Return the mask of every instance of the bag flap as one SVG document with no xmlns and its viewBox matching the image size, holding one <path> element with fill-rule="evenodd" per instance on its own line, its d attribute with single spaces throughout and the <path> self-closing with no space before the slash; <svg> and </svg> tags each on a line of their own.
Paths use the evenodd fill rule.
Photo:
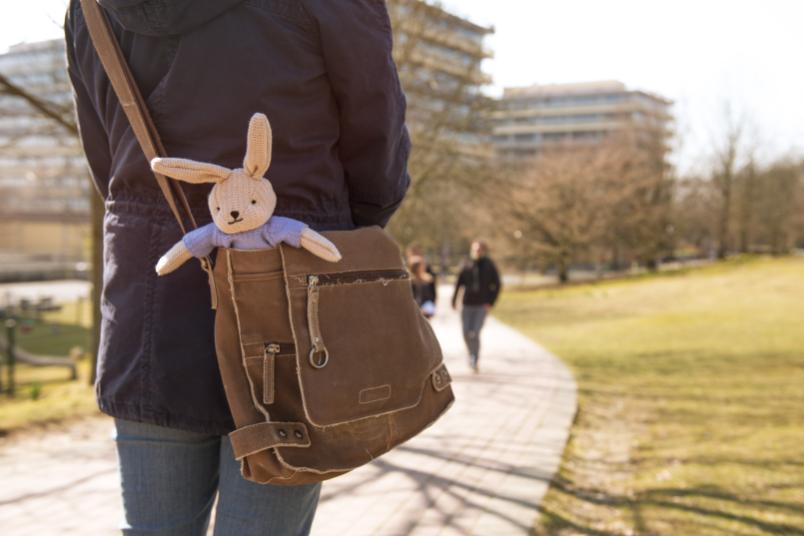
<svg viewBox="0 0 804 536">
<path fill-rule="evenodd" d="M 429 323 L 422 315 L 414 300 L 410 281 L 397 245 L 386 232 L 376 226 L 352 231 L 323 232 L 339 249 L 343 257 L 339 263 L 326 262 L 301 249 L 281 246 L 290 310 L 290 318 L 297 350 L 297 365 L 305 413 L 311 423 L 320 427 L 332 426 L 407 409 L 418 405 L 424 389 L 431 380 L 431 375 L 442 362 L 441 350 Z"/>
</svg>

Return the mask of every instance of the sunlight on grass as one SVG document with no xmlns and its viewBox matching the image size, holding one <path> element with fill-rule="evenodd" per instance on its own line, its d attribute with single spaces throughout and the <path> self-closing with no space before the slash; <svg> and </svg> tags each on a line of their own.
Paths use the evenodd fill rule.
<svg viewBox="0 0 804 536">
<path fill-rule="evenodd" d="M 573 367 L 579 387 L 579 413 L 559 473 L 544 502 L 537 534 L 804 534 L 804 462 L 801 455 L 804 443 L 804 260 L 800 259 L 743 259 L 676 274 L 550 290 L 506 293 L 496 315 L 551 349 Z"/>
<path fill-rule="evenodd" d="M 43 319 L 48 323 L 67 324 L 82 327 L 88 329 L 92 327 L 92 302 L 88 298 L 76 301 L 67 303 L 58 311 L 49 312 L 44 314 Z"/>
<path fill-rule="evenodd" d="M 91 309 L 87 300 L 67 304 L 59 311 L 44 313 L 42 321 L 20 320 L 16 336 L 19 347 L 35 354 L 54 356 L 69 356 L 77 348 L 81 348 L 77 380 L 70 380 L 71 374 L 69 368 L 58 366 L 36 367 L 19 362 L 15 368 L 16 392 L 13 398 L 0 393 L 0 433 L 17 430 L 33 424 L 58 421 L 68 418 L 94 414 L 98 413 L 93 389 L 89 384 L 91 361 L 88 352 L 90 341 Z M 3 354 L 0 370 L 3 388 L 8 388 L 8 368 Z"/>
<path fill-rule="evenodd" d="M 5 433 L 36 424 L 59 421 L 64 419 L 98 414 L 93 388 L 89 385 L 90 363 L 87 358 L 78 363 L 78 380 L 70 381 L 68 370 L 58 367 L 32 367 L 21 364 L 17 370 L 18 383 L 15 398 L 10 398 L 5 395 L 0 395 L 0 433 Z"/>
</svg>

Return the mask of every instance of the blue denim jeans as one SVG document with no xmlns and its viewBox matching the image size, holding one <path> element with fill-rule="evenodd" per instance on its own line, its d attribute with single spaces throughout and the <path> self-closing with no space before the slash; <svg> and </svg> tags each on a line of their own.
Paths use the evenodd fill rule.
<svg viewBox="0 0 804 536">
<path fill-rule="evenodd" d="M 235 460 L 228 437 L 201 434 L 116 418 L 116 441 L 120 468 L 124 511 L 123 534 L 157 536 L 202 536 L 206 534 L 214 499 L 218 495 L 214 531 L 214 536 L 285 536 L 309 534 L 320 492 L 320 484 L 289 487 L 255 484 L 244 479 L 240 473 L 240 464 Z"/>
<path fill-rule="evenodd" d="M 480 348 L 480 333 L 484 323 L 487 313 L 485 306 L 481 305 L 480 306 L 464 305 L 461 312 L 463 336 L 470 356 L 470 365 L 475 368 L 478 364 Z"/>
</svg>

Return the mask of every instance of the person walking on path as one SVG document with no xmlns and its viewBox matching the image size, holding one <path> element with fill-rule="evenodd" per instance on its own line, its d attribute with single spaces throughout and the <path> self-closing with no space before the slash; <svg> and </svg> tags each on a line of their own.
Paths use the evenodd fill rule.
<svg viewBox="0 0 804 536">
<path fill-rule="evenodd" d="M 462 290 L 462 306 L 461 315 L 463 335 L 469 354 L 469 364 L 475 373 L 479 372 L 480 333 L 487 314 L 495 304 L 501 289 L 501 281 L 495 264 L 488 256 L 489 251 L 486 243 L 476 239 L 471 245 L 470 253 L 471 261 L 462 269 L 458 278 L 452 298 L 452 305 L 453 309 L 457 308 L 458 297 Z"/>
<path fill-rule="evenodd" d="M 273 128 L 273 160 L 268 176 L 278 197 L 275 214 L 300 220 L 317 231 L 350 230 L 360 226 L 385 225 L 402 200 L 411 181 L 406 170 L 410 144 L 405 124 L 405 102 L 392 56 L 392 31 L 386 4 L 375 0 L 340 2 L 313 0 L 99 0 L 163 141 L 167 154 L 237 168 L 245 151 L 244 129 L 253 113 L 265 113 Z M 65 20 L 66 55 L 82 143 L 97 192 L 104 198 L 102 318 L 96 389 L 100 409 L 115 419 L 126 534 L 197 536 L 205 534 L 217 493 L 216 536 L 304 535 L 309 532 L 320 493 L 320 484 L 286 487 L 253 484 L 243 479 L 227 435 L 234 428 L 215 357 L 214 319 L 206 277 L 198 263 L 187 263 L 169 277 L 157 279 L 154 267 L 158 257 L 182 237 L 91 43 L 79 0 L 71 0 Z M 207 201 L 210 185 L 183 186 L 198 225 L 211 221 Z"/>
<path fill-rule="evenodd" d="M 406 262 L 411 275 L 411 279 L 414 298 L 419 306 L 424 316 L 429 319 L 435 316 L 437 295 L 437 280 L 436 275 L 429 264 L 427 263 L 421 247 L 413 245 L 406 250 Z"/>
</svg>

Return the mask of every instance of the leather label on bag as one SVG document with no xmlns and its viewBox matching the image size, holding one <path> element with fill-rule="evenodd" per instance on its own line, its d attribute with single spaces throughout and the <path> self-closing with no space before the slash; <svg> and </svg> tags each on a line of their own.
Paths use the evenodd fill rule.
<svg viewBox="0 0 804 536">
<path fill-rule="evenodd" d="M 391 384 L 385 384 L 385 385 L 364 389 L 359 392 L 359 403 L 364 404 L 372 403 L 388 399 L 391 395 Z"/>
</svg>

